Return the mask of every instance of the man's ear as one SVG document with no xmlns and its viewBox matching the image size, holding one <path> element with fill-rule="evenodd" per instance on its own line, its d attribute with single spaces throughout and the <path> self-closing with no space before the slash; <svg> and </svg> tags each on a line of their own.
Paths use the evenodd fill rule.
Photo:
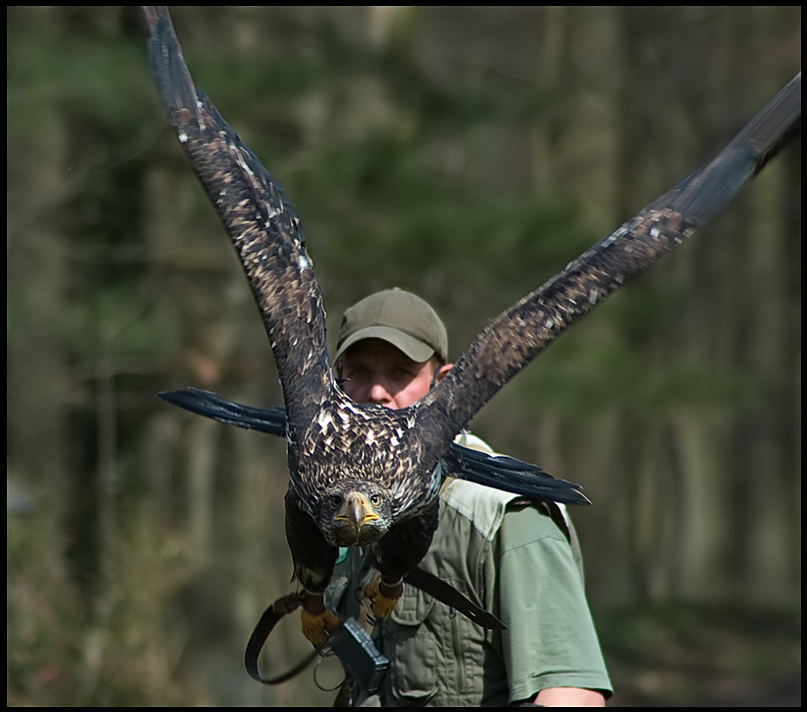
<svg viewBox="0 0 807 712">
<path fill-rule="evenodd" d="M 445 378 L 452 369 L 453 369 L 454 365 L 453 363 L 447 363 L 440 367 L 435 375 L 434 379 L 435 383 L 438 383 Z"/>
</svg>

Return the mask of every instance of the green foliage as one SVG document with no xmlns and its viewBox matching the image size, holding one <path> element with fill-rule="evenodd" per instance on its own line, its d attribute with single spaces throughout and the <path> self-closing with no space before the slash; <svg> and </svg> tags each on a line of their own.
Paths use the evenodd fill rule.
<svg viewBox="0 0 807 712">
<path fill-rule="evenodd" d="M 148 77 L 142 75 L 142 48 L 132 42 L 121 42 L 119 37 L 111 38 L 64 36 L 54 37 L 45 42 L 32 41 L 23 34 L 11 33 L 9 37 L 9 132 L 13 135 L 35 138 L 39 125 L 38 118 L 44 110 L 58 109 L 66 122 L 75 121 L 88 131 L 104 129 L 121 138 L 139 135 L 152 112 L 147 101 L 152 88 Z"/>
<path fill-rule="evenodd" d="M 133 296 L 130 289 L 110 286 L 107 290 L 94 294 L 91 299 L 84 297 L 64 311 L 62 324 L 65 341 L 77 359 L 87 359 L 99 354 L 137 357 L 141 356 L 158 357 L 173 353 L 178 345 L 178 336 L 173 324 L 169 323 L 165 311 L 141 297 Z"/>
<path fill-rule="evenodd" d="M 616 693 L 614 702 L 626 706 L 645 706 L 728 705 L 732 699 L 743 705 L 789 706 L 797 703 L 801 685 L 800 623 L 797 611 L 750 608 L 727 604 L 715 605 L 671 601 L 651 606 L 634 607 L 601 617 L 598 626 L 601 642 L 609 660 L 609 670 Z"/>
<path fill-rule="evenodd" d="M 748 403 L 753 391 L 748 375 L 711 365 L 704 361 L 681 361 L 660 370 L 655 362 L 646 360 L 644 348 L 630 345 L 627 340 L 595 339 L 579 332 L 571 332 L 542 355 L 538 366 L 530 369 L 519 379 L 519 398 L 540 412 L 575 419 L 597 416 L 606 411 L 627 408 L 650 418 L 660 419 L 661 414 L 684 408 L 691 412 L 714 409 L 724 410 Z"/>
</svg>

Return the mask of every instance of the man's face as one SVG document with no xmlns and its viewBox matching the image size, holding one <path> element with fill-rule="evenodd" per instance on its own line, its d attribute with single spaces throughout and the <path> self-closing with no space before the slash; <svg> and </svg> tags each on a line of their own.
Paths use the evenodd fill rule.
<svg viewBox="0 0 807 712">
<path fill-rule="evenodd" d="M 346 394 L 358 403 L 381 405 L 388 408 L 397 409 L 408 407 L 428 393 L 434 374 L 435 365 L 430 361 L 419 363 L 412 360 L 392 344 L 380 339 L 366 339 L 356 343 L 347 350 L 342 359 L 341 376 L 344 380 L 342 387 Z M 438 381 L 450 370 L 451 365 L 444 365 L 438 371 Z"/>
</svg>

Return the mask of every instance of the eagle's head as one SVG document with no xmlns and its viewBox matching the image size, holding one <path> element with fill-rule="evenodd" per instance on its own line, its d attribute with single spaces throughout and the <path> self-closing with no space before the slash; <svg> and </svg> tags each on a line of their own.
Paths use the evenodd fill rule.
<svg viewBox="0 0 807 712">
<path fill-rule="evenodd" d="M 349 480 L 339 482 L 328 488 L 320 502 L 318 527 L 326 539 L 332 546 L 364 546 L 374 543 L 386 533 L 392 523 L 391 508 L 391 495 L 387 489 L 380 484 L 365 480 Z"/>
</svg>

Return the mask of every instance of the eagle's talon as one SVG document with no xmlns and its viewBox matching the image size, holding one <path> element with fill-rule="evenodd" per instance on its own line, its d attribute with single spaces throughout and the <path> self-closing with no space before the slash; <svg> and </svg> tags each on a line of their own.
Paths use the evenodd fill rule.
<svg viewBox="0 0 807 712">
<path fill-rule="evenodd" d="M 316 614 L 306 611 L 304 607 L 301 611 L 301 625 L 303 634 L 314 646 L 323 644 L 327 639 L 329 635 L 339 624 L 339 618 L 333 613 L 326 609 L 322 612 Z"/>
<path fill-rule="evenodd" d="M 372 615 L 376 620 L 376 625 L 379 620 L 386 619 L 393 612 L 402 593 L 402 586 L 397 586 L 389 587 L 383 584 L 378 578 L 363 586 L 362 590 L 367 601 Z M 390 587 L 393 592 L 398 594 L 391 597 L 385 594 L 390 593 Z"/>
</svg>

